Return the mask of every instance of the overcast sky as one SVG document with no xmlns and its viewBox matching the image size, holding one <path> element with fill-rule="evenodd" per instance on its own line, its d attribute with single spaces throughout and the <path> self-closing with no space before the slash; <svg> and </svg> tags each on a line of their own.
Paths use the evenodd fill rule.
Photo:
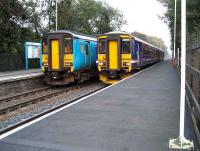
<svg viewBox="0 0 200 151">
<path fill-rule="evenodd" d="M 122 28 L 123 31 L 131 32 L 136 31 L 144 33 L 148 35 L 155 36 L 163 39 L 165 43 L 165 44 L 168 48 L 168 52 L 169 51 L 170 45 L 170 35 L 169 30 L 167 24 L 163 23 L 164 22 L 160 20 L 158 16 L 163 16 L 163 13 L 167 10 L 156 0 L 102 0 L 105 1 L 113 7 L 118 9 L 121 10 L 124 15 L 125 20 L 127 20 L 127 25 L 124 25 Z"/>
</svg>

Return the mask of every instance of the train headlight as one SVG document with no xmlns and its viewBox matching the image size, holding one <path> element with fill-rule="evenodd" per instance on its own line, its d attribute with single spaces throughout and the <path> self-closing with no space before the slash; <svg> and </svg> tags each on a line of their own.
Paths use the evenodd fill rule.
<svg viewBox="0 0 200 151">
<path fill-rule="evenodd" d="M 73 66 L 73 63 L 71 62 L 66 62 L 65 65 L 68 66 Z"/>
<path fill-rule="evenodd" d="M 126 66 L 131 66 L 131 63 L 129 62 L 124 62 L 123 65 Z"/>
<path fill-rule="evenodd" d="M 104 62 L 98 62 L 98 65 L 101 66 L 105 66 L 107 64 Z"/>
<path fill-rule="evenodd" d="M 48 62 L 43 62 L 42 65 L 44 66 L 48 66 Z"/>
</svg>

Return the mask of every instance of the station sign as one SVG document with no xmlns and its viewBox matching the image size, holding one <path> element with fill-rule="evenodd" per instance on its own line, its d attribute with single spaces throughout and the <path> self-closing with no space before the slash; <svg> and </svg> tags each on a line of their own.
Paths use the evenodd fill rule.
<svg viewBox="0 0 200 151">
<path fill-rule="evenodd" d="M 41 45 L 40 43 L 30 42 L 25 42 L 25 68 L 28 69 L 28 59 L 40 59 L 40 68 L 41 66 Z"/>
</svg>

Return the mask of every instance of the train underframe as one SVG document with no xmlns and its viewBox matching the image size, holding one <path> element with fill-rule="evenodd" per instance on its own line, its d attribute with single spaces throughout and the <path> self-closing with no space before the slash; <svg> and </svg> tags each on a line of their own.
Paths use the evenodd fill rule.
<svg viewBox="0 0 200 151">
<path fill-rule="evenodd" d="M 107 84 L 113 84 L 132 75 L 132 73 L 135 71 L 133 70 L 130 72 L 126 72 L 125 70 L 121 70 L 119 71 L 102 71 L 99 73 L 99 77 L 100 81 L 101 81 Z"/>
<path fill-rule="evenodd" d="M 100 81 L 101 81 L 107 84 L 113 84 L 119 81 L 129 77 L 135 73 L 141 70 L 142 69 L 146 68 L 150 66 L 159 62 L 160 61 L 156 61 L 151 63 L 140 65 L 138 65 L 132 68 L 133 69 L 129 72 L 126 72 L 128 71 L 121 69 L 123 70 L 117 71 L 100 71 L 99 76 Z"/>
<path fill-rule="evenodd" d="M 90 78 L 97 77 L 98 75 L 96 70 L 89 70 L 85 69 L 85 70 L 78 71 L 76 72 L 60 71 L 47 71 L 45 72 L 45 76 L 44 81 L 48 83 L 46 84 L 55 85 L 66 85 L 72 82 L 72 83 L 74 82 L 81 83 L 90 79 Z"/>
</svg>

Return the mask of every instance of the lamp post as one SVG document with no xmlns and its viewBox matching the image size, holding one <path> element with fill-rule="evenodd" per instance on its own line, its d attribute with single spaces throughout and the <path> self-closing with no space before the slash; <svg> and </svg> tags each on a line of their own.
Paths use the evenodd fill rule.
<svg viewBox="0 0 200 151">
<path fill-rule="evenodd" d="M 194 145 L 192 141 L 188 140 L 184 137 L 184 127 L 185 109 L 185 84 L 186 64 L 186 0 L 181 0 L 181 86 L 180 103 L 180 118 L 179 133 L 179 137 L 175 139 L 170 139 L 169 142 L 169 148 L 178 149 L 194 149 Z"/>
<path fill-rule="evenodd" d="M 175 66 L 176 61 L 175 63 L 176 54 L 175 49 L 176 51 L 176 14 L 177 10 L 176 12 L 177 6 L 176 8 L 177 2 L 177 0 L 175 0 L 175 5 L 174 18 L 174 44 L 173 57 L 173 66 Z"/>
<path fill-rule="evenodd" d="M 58 13 L 57 8 L 58 10 L 57 1 L 57 0 L 56 1 L 56 32 L 57 30 L 58 20 L 58 16 L 57 11 Z"/>
</svg>

